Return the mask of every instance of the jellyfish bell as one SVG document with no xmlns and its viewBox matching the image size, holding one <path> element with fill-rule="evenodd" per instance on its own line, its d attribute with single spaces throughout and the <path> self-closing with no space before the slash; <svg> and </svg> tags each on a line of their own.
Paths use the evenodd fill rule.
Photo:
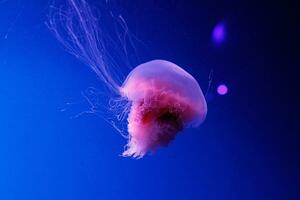
<svg viewBox="0 0 300 200">
<path fill-rule="evenodd" d="M 120 94 L 131 102 L 131 108 L 128 117 L 128 126 L 129 140 L 127 145 L 127 149 L 123 152 L 123 156 L 143 157 L 148 151 L 153 152 L 159 147 L 168 145 L 182 129 L 188 126 L 196 127 L 205 119 L 207 108 L 206 102 L 200 87 L 196 80 L 187 72 L 175 64 L 164 60 L 154 60 L 140 65 L 133 69 L 124 82 L 120 89 Z"/>
</svg>

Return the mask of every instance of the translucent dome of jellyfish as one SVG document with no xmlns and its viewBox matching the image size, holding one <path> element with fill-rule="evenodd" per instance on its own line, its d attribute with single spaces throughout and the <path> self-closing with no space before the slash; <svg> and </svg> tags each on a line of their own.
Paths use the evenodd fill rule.
<svg viewBox="0 0 300 200">
<path fill-rule="evenodd" d="M 164 60 L 153 60 L 139 65 L 131 70 L 127 77 L 122 83 L 118 83 L 117 79 L 112 71 L 121 71 L 122 66 L 112 66 L 108 58 L 112 53 L 107 52 L 107 37 L 103 34 L 104 29 L 89 5 L 85 0 L 66 0 L 67 8 L 52 10 L 49 20 L 48 25 L 59 41 L 74 55 L 91 68 L 110 91 L 112 95 L 118 95 L 129 102 L 128 115 L 127 122 L 128 142 L 122 155 L 140 158 L 149 152 L 154 152 L 160 147 L 166 146 L 182 131 L 187 127 L 197 127 L 204 121 L 207 111 L 207 105 L 201 89 L 199 85 L 192 75 L 174 63 Z"/>
</svg>

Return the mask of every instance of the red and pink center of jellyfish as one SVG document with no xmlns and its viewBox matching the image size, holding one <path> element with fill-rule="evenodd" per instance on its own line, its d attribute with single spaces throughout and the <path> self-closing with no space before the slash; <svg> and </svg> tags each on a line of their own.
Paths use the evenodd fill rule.
<svg viewBox="0 0 300 200">
<path fill-rule="evenodd" d="M 130 134 L 130 139 L 127 150 L 122 154 L 125 156 L 141 157 L 149 151 L 154 152 L 158 147 L 167 146 L 184 127 L 187 122 L 192 118 L 194 110 L 188 104 L 187 100 L 173 93 L 166 93 L 153 88 L 146 93 L 150 94 L 143 99 L 132 104 L 128 119 L 128 131 Z"/>
</svg>

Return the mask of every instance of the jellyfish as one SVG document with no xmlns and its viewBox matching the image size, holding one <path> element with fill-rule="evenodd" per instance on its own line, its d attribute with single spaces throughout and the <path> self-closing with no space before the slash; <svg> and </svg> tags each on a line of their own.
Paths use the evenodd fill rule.
<svg viewBox="0 0 300 200">
<path fill-rule="evenodd" d="M 50 15 L 47 25 L 57 38 L 67 49 L 67 50 L 78 58 L 93 70 L 102 82 L 109 90 L 112 96 L 118 96 L 127 102 L 125 111 L 127 112 L 127 144 L 122 155 L 128 157 L 141 158 L 148 153 L 155 152 L 158 148 L 168 146 L 171 141 L 175 139 L 176 135 L 188 127 L 197 127 L 204 121 L 207 111 L 207 105 L 201 89 L 195 78 L 181 67 L 169 61 L 161 59 L 156 59 L 143 63 L 132 69 L 125 79 L 121 83 L 115 73 L 122 71 L 120 66 L 116 66 L 110 59 L 114 54 L 108 51 L 107 42 L 118 44 L 118 42 L 112 40 L 105 35 L 105 29 L 94 14 L 93 10 L 85 0 L 67 0 L 67 6 L 64 10 L 60 9 Z M 122 26 L 128 31 L 123 19 L 124 18 L 120 18 L 123 23 Z"/>
</svg>

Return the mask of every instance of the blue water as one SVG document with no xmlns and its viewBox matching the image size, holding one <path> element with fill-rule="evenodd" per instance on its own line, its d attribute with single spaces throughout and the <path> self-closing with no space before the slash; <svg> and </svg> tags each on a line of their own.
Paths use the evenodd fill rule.
<svg viewBox="0 0 300 200">
<path fill-rule="evenodd" d="M 276 94 L 280 86 L 279 79 L 281 71 L 275 68 L 276 63 L 273 58 L 280 54 L 272 42 L 276 37 L 269 37 L 273 31 L 281 31 L 269 21 L 281 18 L 273 13 L 278 10 L 265 3 L 257 7 L 255 3 L 242 4 L 238 1 L 215 1 L 205 2 L 177 0 L 159 1 L 116 1 L 116 11 L 122 14 L 131 30 L 142 42 L 137 44 L 139 60 L 133 64 L 138 64 L 156 58 L 171 60 L 193 74 L 205 93 L 208 87 L 209 74 L 213 69 L 213 80 L 209 94 L 207 119 L 199 128 L 186 130 L 181 134 L 166 148 L 160 149 L 156 154 L 146 156 L 141 160 L 119 157 L 126 142 L 110 125 L 95 115 L 74 116 L 88 108 L 81 94 L 88 87 L 100 88 L 100 83 L 93 72 L 64 50 L 45 25 L 51 2 L 36 0 L 9 0 L 0 2 L 0 193 L 0 200 L 81 199 L 150 199 L 172 199 L 177 200 L 196 199 L 211 200 L 220 199 L 237 200 L 296 199 L 297 185 L 297 166 L 285 156 L 294 157 L 296 153 L 287 149 L 287 141 L 283 136 L 291 137 L 292 131 L 285 133 L 279 114 L 283 112 Z M 215 46 L 211 39 L 211 33 L 215 25 L 223 21 L 228 31 L 225 43 Z M 228 84 L 229 92 L 224 96 L 217 96 L 216 87 L 222 83 Z M 101 5 L 96 1 L 89 1 L 96 7 Z M 58 5 L 63 1 L 57 1 Z"/>
</svg>

